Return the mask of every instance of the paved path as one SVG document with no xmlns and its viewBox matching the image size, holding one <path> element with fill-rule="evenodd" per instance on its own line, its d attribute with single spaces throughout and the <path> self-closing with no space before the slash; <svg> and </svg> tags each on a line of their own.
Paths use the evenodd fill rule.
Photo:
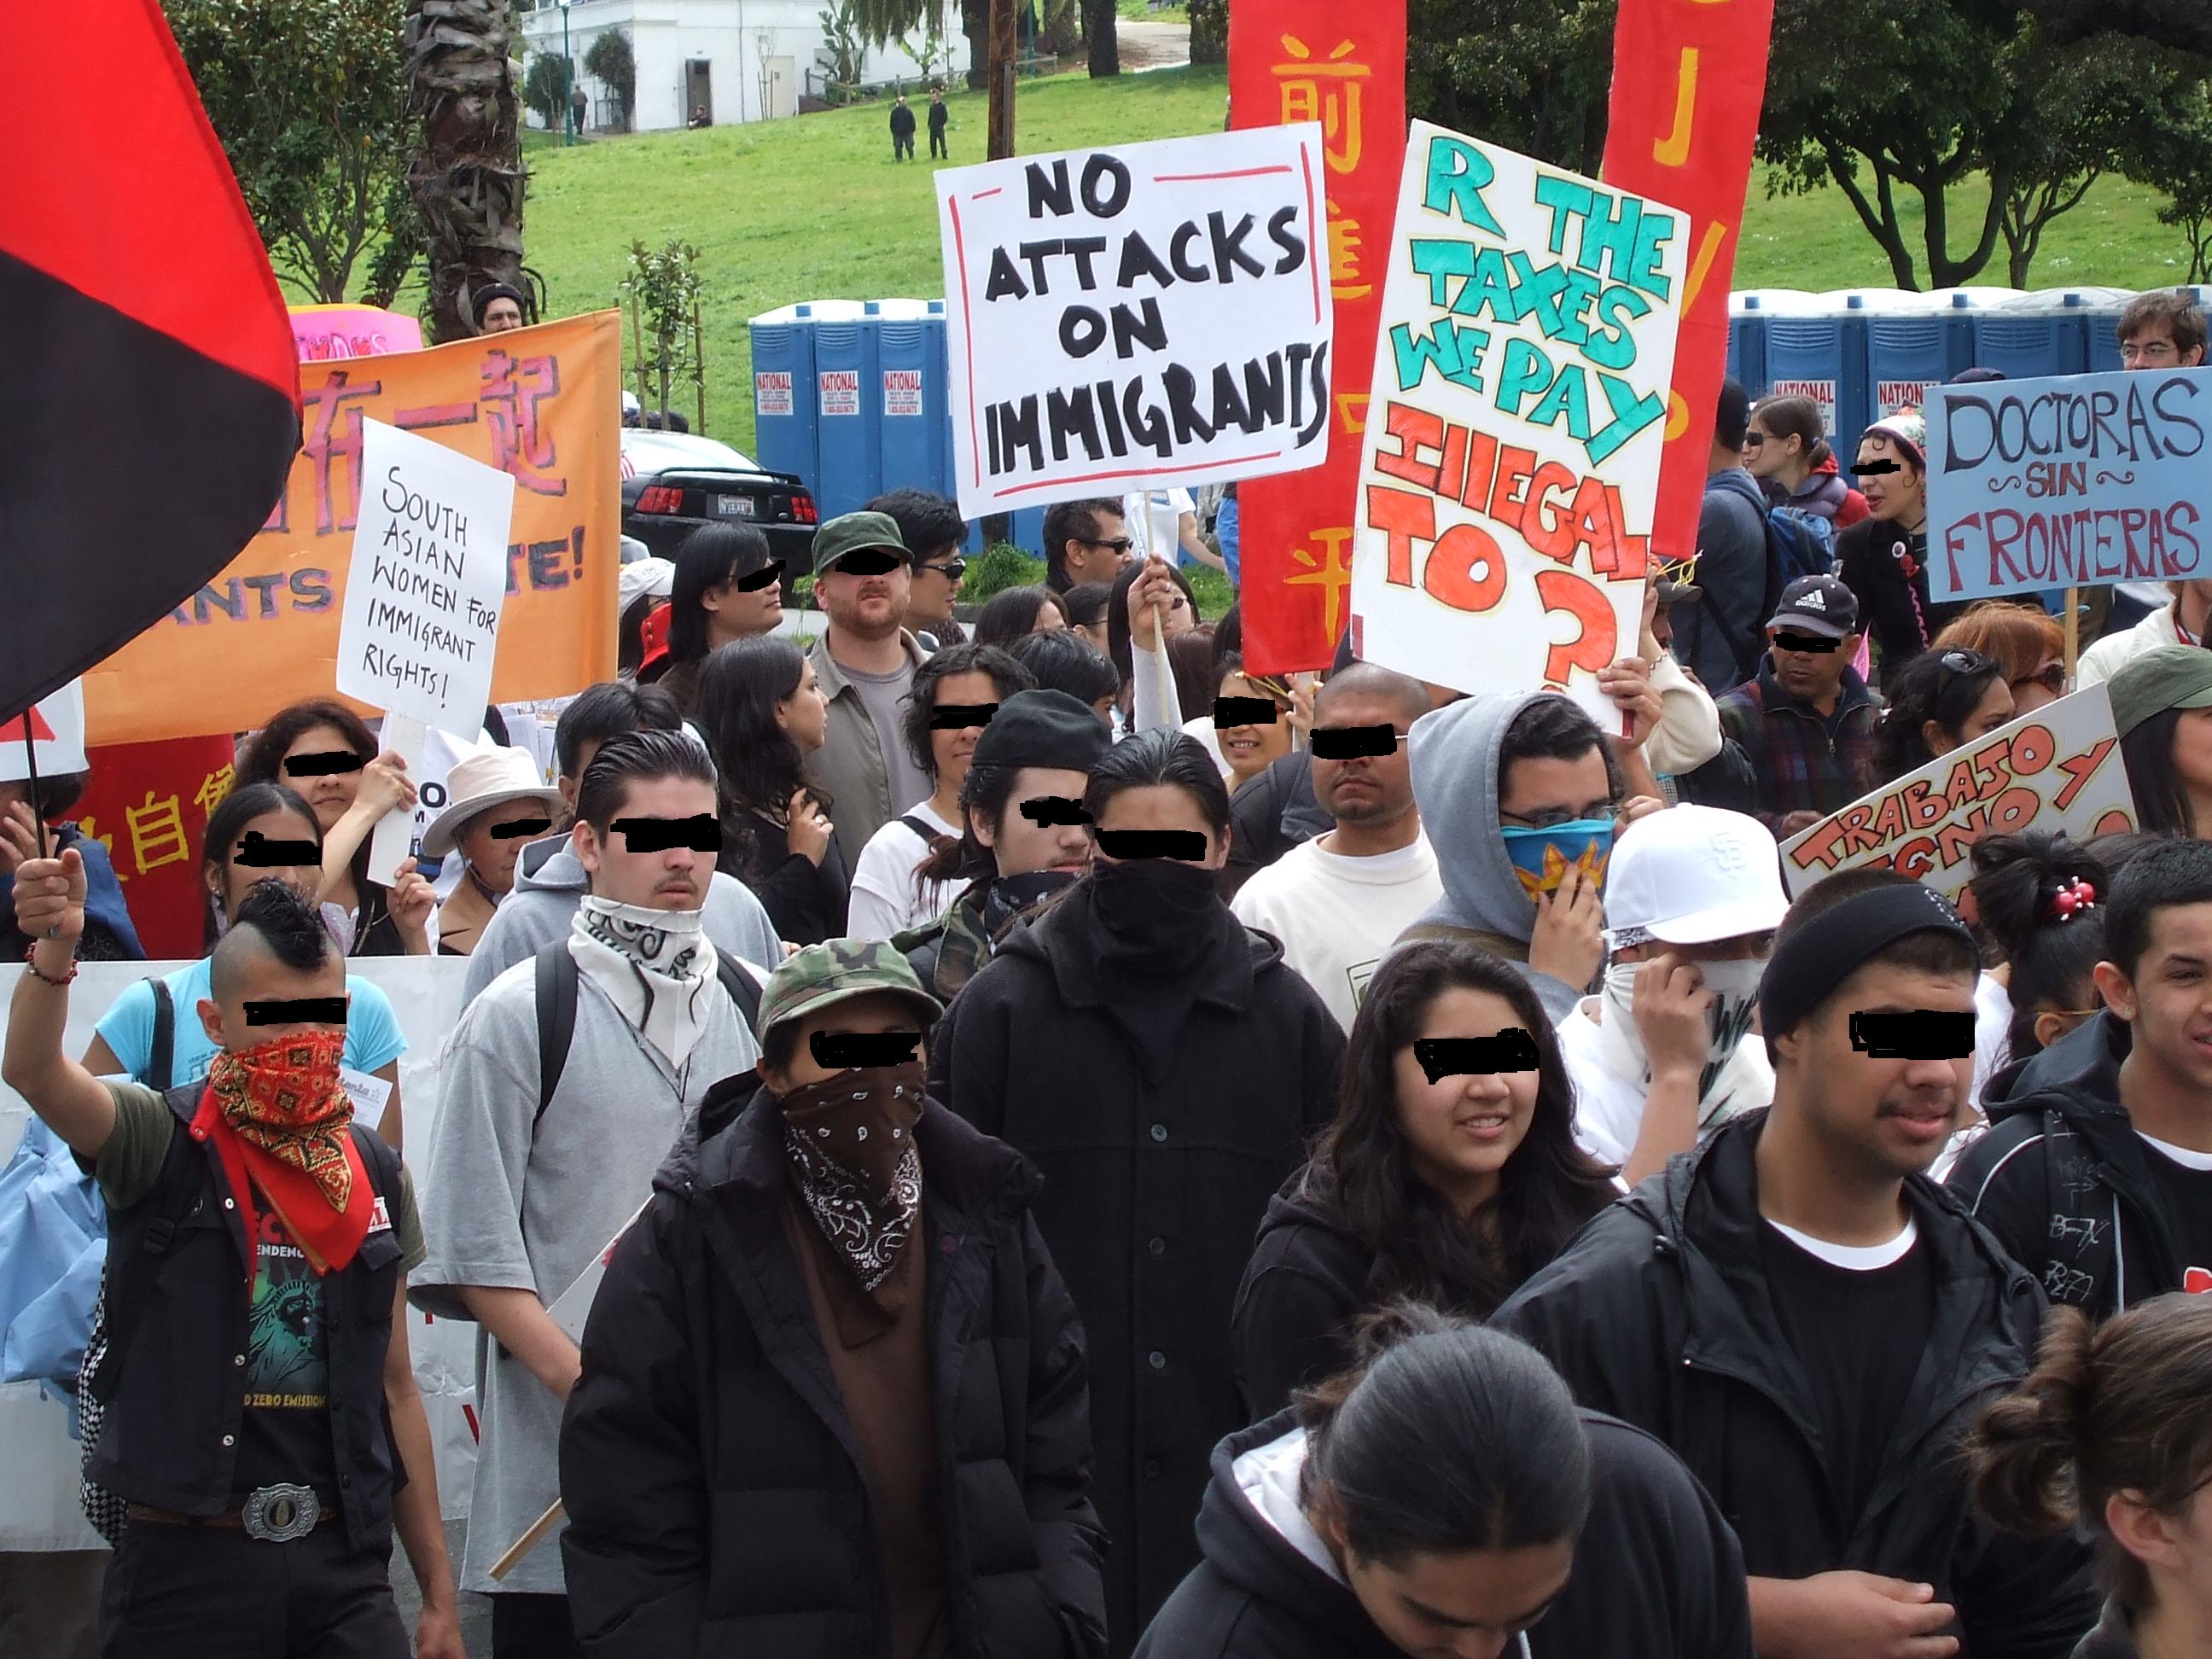
<svg viewBox="0 0 2212 1659">
<path fill-rule="evenodd" d="M 1116 36 L 1121 67 L 1126 73 L 1185 65 L 1189 62 L 1189 25 L 1186 22 L 1134 21 L 1125 19 L 1119 21 Z"/>
</svg>

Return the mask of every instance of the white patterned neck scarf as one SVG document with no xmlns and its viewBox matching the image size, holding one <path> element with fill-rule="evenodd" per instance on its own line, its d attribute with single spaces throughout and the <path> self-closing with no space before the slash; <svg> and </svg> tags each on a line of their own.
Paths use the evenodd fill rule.
<svg viewBox="0 0 2212 1659">
<path fill-rule="evenodd" d="M 568 945 L 580 969 L 605 990 L 624 1017 L 679 1072 L 700 1037 L 716 986 L 718 959 L 714 945 L 702 932 L 701 909 L 665 911 L 586 895 L 575 915 Z"/>
</svg>

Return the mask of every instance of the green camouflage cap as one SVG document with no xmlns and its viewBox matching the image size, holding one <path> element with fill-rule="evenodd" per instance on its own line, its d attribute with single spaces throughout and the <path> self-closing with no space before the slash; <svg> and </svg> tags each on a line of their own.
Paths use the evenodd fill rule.
<svg viewBox="0 0 2212 1659">
<path fill-rule="evenodd" d="M 818 577 L 838 560 L 852 553 L 866 550 L 880 550 L 895 553 L 912 563 L 912 553 L 904 544 L 897 522 L 886 514 L 870 512 L 852 512 L 821 523 L 811 541 L 813 573 Z"/>
<path fill-rule="evenodd" d="M 883 992 L 895 993 L 908 1000 L 926 1030 L 944 1013 L 943 1006 L 925 990 L 904 955 L 886 941 L 839 938 L 804 947 L 788 957 L 769 975 L 757 1014 L 757 1035 L 764 1047 L 773 1029 L 843 1000 Z"/>
</svg>

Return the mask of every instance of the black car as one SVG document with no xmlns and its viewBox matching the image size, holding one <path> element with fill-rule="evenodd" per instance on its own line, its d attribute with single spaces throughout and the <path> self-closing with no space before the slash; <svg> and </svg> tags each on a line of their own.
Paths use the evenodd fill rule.
<svg viewBox="0 0 2212 1659">
<path fill-rule="evenodd" d="M 746 524 L 759 529 L 785 569 L 787 583 L 811 571 L 811 541 L 819 520 L 817 507 L 806 484 L 795 475 L 769 471 L 725 443 L 695 434 L 625 427 L 621 432 L 623 534 L 643 543 L 651 555 L 672 561 L 684 540 L 694 531 L 710 523 Z"/>
</svg>

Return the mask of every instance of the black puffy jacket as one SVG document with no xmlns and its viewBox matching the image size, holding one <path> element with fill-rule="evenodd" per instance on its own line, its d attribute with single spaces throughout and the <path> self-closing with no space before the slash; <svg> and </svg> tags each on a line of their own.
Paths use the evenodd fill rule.
<svg viewBox="0 0 2212 1659">
<path fill-rule="evenodd" d="M 568 1403 L 560 1445 L 568 1596 L 583 1648 L 596 1659 L 865 1659 L 890 1655 L 890 1622 L 866 1483 L 782 1215 L 787 1180 L 780 1105 L 750 1074 L 720 1085 L 657 1178 L 654 1196 L 614 1251 L 584 1335 L 580 1378 Z M 1084 1338 L 1072 1304 L 1029 1213 L 1039 1176 L 1020 1157 L 932 1103 L 915 1131 L 924 1172 L 923 1228 L 910 1247 L 926 1249 L 945 1595 L 960 1659 L 1093 1659 L 1103 1648 L 1099 1527 L 1091 1504 Z"/>
<path fill-rule="evenodd" d="M 1761 1273 L 1755 1152 L 1767 1110 L 1733 1118 L 1595 1218 L 1560 1257 L 1508 1300 L 1491 1322 L 1534 1344 L 1553 1362 L 1585 1407 L 1620 1417 L 1656 1435 L 1680 1455 L 1735 1528 L 1753 1576 L 1796 1578 L 1844 1568 L 1924 1583 L 1959 1611 L 1965 1651 L 1976 1659 L 2065 1659 L 2097 1617 L 2086 1548 L 2071 1538 L 2033 1542 L 1996 1532 L 1973 1515 L 1953 1455 L 1958 1435 L 1987 1398 L 2017 1384 L 2028 1370 L 2045 1303 L 2033 1283 L 1949 1192 L 1919 1176 L 1904 1184 L 1922 1247 L 1935 1251 L 1937 1293 L 1932 1340 L 1910 1390 L 1864 1508 L 1844 1526 L 1834 1513 L 1812 1427 L 1819 1418 Z"/>
</svg>

